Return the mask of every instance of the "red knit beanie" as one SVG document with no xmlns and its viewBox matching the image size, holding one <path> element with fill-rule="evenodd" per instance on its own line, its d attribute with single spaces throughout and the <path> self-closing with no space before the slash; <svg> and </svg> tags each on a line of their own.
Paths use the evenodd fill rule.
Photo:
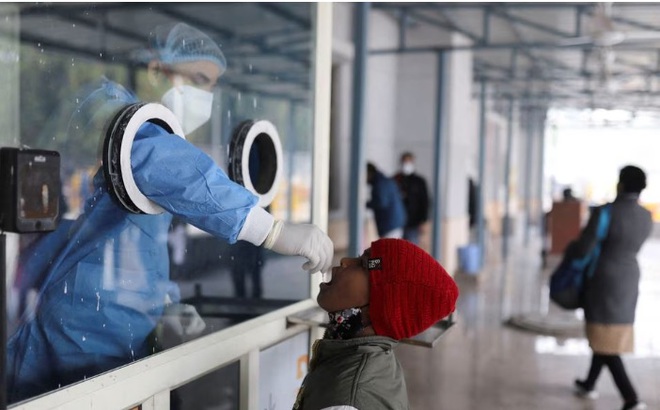
<svg viewBox="0 0 660 410">
<path fill-rule="evenodd" d="M 431 255 L 412 243 L 401 239 L 382 239 L 372 242 L 368 265 L 370 276 L 370 290 L 369 315 L 376 334 L 393 338 L 397 340 L 414 336 L 422 332 L 455 310 L 455 304 L 459 293 L 456 284 L 446 271 Z"/>
</svg>

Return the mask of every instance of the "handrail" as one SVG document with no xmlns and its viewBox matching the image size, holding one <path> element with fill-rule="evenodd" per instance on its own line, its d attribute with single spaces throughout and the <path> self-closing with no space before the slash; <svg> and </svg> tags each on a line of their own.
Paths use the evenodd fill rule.
<svg viewBox="0 0 660 410">
<path fill-rule="evenodd" d="M 423 332 L 411 338 L 401 339 L 399 343 L 430 348 L 435 347 L 440 339 L 456 324 L 453 313 L 447 317 L 437 322 L 432 326 Z M 287 327 L 292 326 L 298 326 L 302 325 L 310 327 L 327 327 L 327 313 L 321 307 L 317 306 L 298 311 L 286 317 L 287 323 Z"/>
</svg>

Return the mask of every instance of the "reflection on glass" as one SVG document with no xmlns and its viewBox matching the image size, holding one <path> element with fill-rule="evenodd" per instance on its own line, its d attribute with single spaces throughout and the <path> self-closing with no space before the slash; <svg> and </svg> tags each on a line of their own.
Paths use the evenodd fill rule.
<svg viewBox="0 0 660 410">
<path fill-rule="evenodd" d="M 308 297 L 310 276 L 301 270 L 302 259 L 277 255 L 246 243 L 229 244 L 185 223 L 182 218 L 165 213 L 157 216 L 130 214 L 119 208 L 109 195 L 100 163 L 100 152 L 109 118 L 129 102 L 162 102 L 178 116 L 187 138 L 226 171 L 227 149 L 233 128 L 246 119 L 268 119 L 278 128 L 284 150 L 283 181 L 269 211 L 277 218 L 300 222 L 311 220 L 312 123 L 311 76 L 311 6 L 303 3 L 263 7 L 257 4 L 131 4 L 94 5 L 84 4 L 20 5 L 20 58 L 13 63 L 20 74 L 20 99 L 8 103 L 19 105 L 20 144 L 61 152 L 63 217 L 57 230 L 47 235 L 24 235 L 19 238 L 17 268 L 8 277 L 8 401 L 15 402 L 76 382 Z M 198 167 L 198 159 L 185 156 L 174 138 L 162 143 L 171 145 L 167 158 L 157 161 L 161 166 Z M 55 203 L 48 190 L 35 189 L 36 208 Z M 148 147 L 142 154 L 149 158 L 148 137 L 136 136 L 136 145 Z M 148 123 L 139 132 L 147 134 L 155 132 Z"/>
<path fill-rule="evenodd" d="M 240 408 L 240 393 L 239 389 L 240 375 L 240 363 L 236 362 L 210 373 L 172 391 L 170 395 L 170 410 L 234 410 Z"/>
</svg>

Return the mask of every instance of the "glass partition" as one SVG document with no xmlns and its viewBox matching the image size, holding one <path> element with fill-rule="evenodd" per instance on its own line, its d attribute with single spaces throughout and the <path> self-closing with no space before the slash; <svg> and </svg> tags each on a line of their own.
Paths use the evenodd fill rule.
<svg viewBox="0 0 660 410">
<path fill-rule="evenodd" d="M 247 120 L 268 120 L 277 128 L 282 144 L 281 179 L 274 198 L 267 208 L 276 218 L 300 222 L 311 221 L 313 118 L 313 5 L 266 3 L 71 3 L 38 4 L 20 3 L 0 6 L 0 59 L 3 94 L 0 110 L 4 130 L 0 140 L 3 146 L 19 146 L 59 151 L 61 158 L 62 195 L 58 230 L 44 234 L 15 235 L 14 265 L 8 275 L 8 391 L 11 404 L 96 375 L 309 297 L 309 275 L 301 269 L 302 258 L 280 256 L 242 241 L 232 244 L 190 225 L 179 214 L 139 215 L 124 211 L 110 195 L 100 161 L 109 121 L 126 105 L 138 102 L 157 102 L 184 113 L 182 122 L 188 141 L 227 173 L 232 136 L 238 125 Z M 154 153 L 166 151 L 164 166 L 178 169 L 195 166 L 197 161 L 177 160 L 177 142 L 153 146 Z M 174 89 L 187 97 L 171 97 Z"/>
</svg>

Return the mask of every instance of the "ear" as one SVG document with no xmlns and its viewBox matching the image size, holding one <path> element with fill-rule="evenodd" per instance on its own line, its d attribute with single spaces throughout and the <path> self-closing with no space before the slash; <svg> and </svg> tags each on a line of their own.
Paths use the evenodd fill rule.
<svg viewBox="0 0 660 410">
<path fill-rule="evenodd" d="M 151 60 L 148 64 L 147 78 L 150 84 L 155 87 L 161 82 L 164 75 L 162 68 L 162 63 L 157 60 Z"/>
</svg>

